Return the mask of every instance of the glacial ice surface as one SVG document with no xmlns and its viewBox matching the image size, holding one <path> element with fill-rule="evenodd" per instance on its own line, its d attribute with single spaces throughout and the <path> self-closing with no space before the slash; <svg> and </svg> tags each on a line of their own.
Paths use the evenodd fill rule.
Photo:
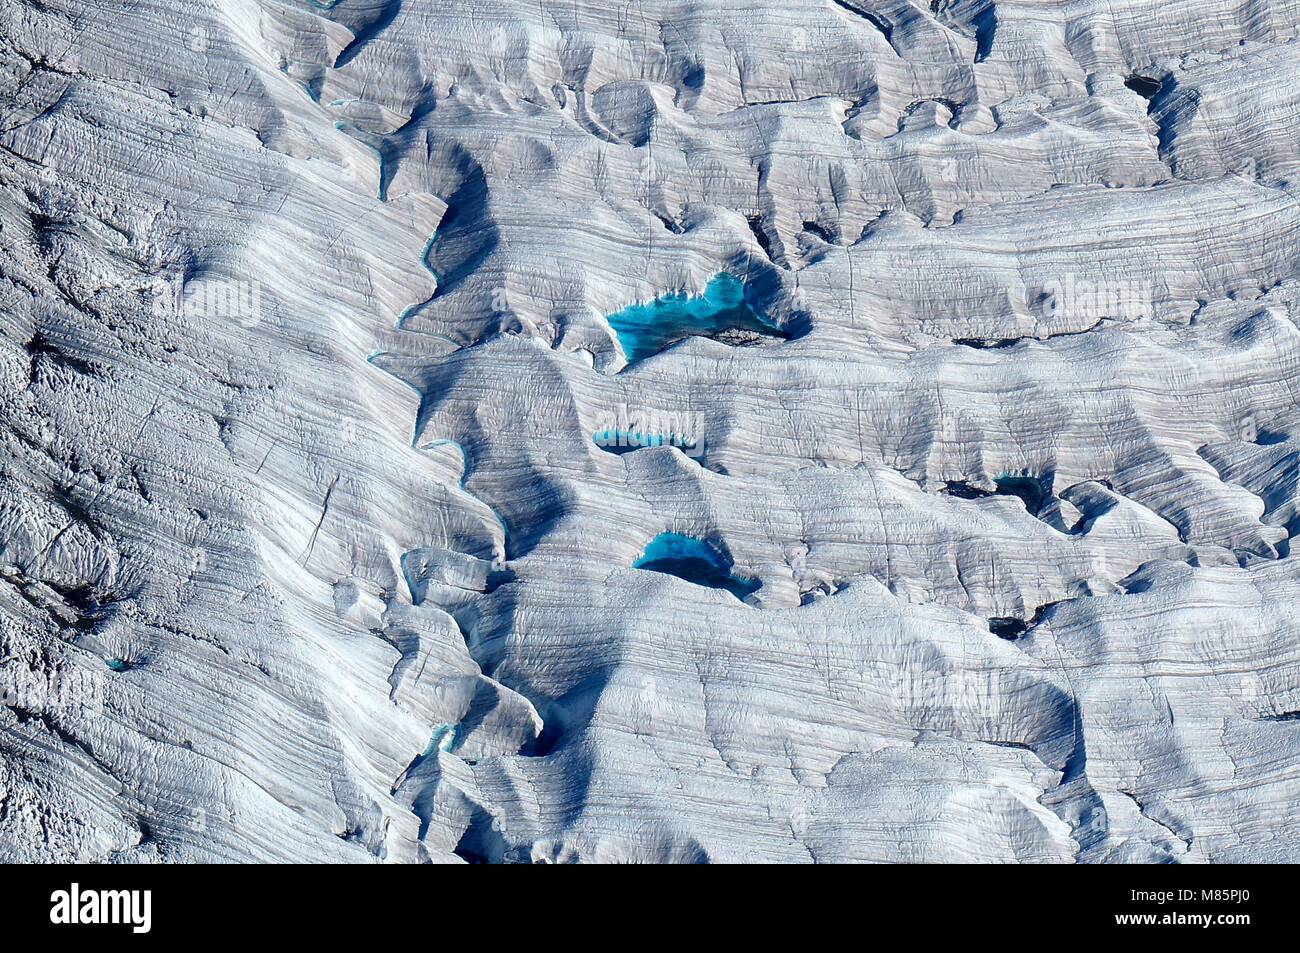
<svg viewBox="0 0 1300 953">
<path fill-rule="evenodd" d="M 1295 561 L 1300 475 L 1300 0 L 939 0 L 641 0 L 636 4 L 487 0 L 144 0 L 127 4 L 0 1 L 0 860 L 157 862 L 856 861 L 1226 862 L 1300 859 L 1300 577 Z M 701 458 L 667 444 L 610 454 L 592 436 L 627 424 L 647 433 L 688 432 Z M 654 539 L 702 541 L 664 573 L 633 567 Z"/>
</svg>

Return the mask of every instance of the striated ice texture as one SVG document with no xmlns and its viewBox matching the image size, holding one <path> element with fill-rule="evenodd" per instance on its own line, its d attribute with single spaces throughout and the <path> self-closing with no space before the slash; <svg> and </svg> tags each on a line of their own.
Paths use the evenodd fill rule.
<svg viewBox="0 0 1300 953">
<path fill-rule="evenodd" d="M 1300 861 L 1300 579 L 1291 545 L 1300 517 L 1300 0 L 641 0 L 633 5 L 561 0 L 133 0 L 0 0 L 0 859 L 51 861 L 1180 861 Z"/>
</svg>

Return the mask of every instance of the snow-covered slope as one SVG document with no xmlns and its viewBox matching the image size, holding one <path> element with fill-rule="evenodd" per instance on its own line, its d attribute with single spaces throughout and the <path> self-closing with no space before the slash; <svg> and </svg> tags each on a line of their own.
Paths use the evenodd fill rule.
<svg viewBox="0 0 1300 953">
<path fill-rule="evenodd" d="M 632 4 L 482 0 L 132 0 L 120 5 L 0 2 L 0 859 L 147 861 L 1240 861 L 1300 859 L 1300 581 L 1289 543 L 1300 527 L 1300 151 L 1300 0 L 935 0 L 639 0 Z"/>
</svg>

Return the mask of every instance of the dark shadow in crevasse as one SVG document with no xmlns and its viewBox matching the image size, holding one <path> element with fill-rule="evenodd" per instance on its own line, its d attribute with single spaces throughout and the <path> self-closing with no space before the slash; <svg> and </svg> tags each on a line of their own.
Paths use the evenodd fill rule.
<svg viewBox="0 0 1300 953">
<path fill-rule="evenodd" d="M 1147 100 L 1151 100 L 1159 91 L 1162 85 L 1160 81 L 1134 73 L 1125 80 L 1125 86 Z"/>
</svg>

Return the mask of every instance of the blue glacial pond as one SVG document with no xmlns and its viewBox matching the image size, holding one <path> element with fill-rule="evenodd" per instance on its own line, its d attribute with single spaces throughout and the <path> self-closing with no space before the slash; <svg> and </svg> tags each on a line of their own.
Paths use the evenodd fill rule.
<svg viewBox="0 0 1300 953">
<path fill-rule="evenodd" d="M 610 453 L 621 454 L 645 447 L 673 446 L 683 451 L 687 456 L 700 460 L 703 456 L 703 443 L 699 438 L 683 433 L 645 432 L 635 429 L 607 428 L 592 434 L 592 440 L 597 446 Z"/>
<path fill-rule="evenodd" d="M 652 539 L 641 556 L 633 564 L 633 568 L 642 569 L 672 575 L 698 585 L 726 590 L 742 600 L 761 587 L 760 581 L 739 577 L 733 574 L 731 560 L 705 541 L 681 534 L 666 532 Z"/>
<path fill-rule="evenodd" d="M 683 292 L 666 295 L 649 302 L 633 304 L 608 316 L 607 321 L 615 333 L 629 364 L 642 360 L 665 349 L 677 341 L 690 336 L 711 336 L 726 331 L 751 331 L 767 336 L 785 337 L 780 328 L 763 317 L 749 304 L 744 282 L 731 274 L 721 273 L 712 278 L 701 295 L 691 296 Z"/>
</svg>

